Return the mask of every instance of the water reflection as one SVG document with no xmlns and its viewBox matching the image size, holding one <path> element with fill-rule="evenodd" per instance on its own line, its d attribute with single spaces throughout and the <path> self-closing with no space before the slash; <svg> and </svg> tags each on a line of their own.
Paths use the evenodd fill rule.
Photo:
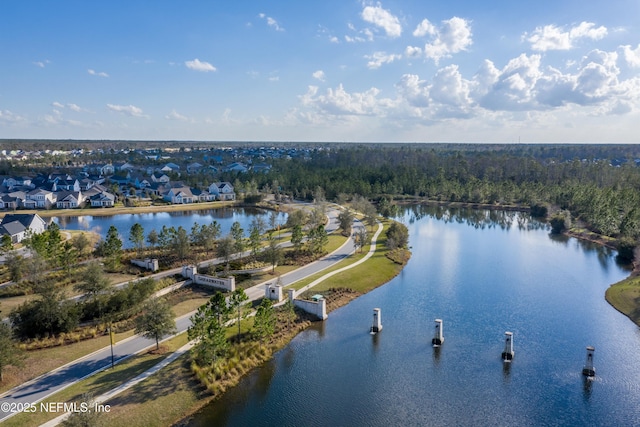
<svg viewBox="0 0 640 427">
<path fill-rule="evenodd" d="M 519 212 L 477 212 L 467 216 L 468 210 L 417 206 L 405 210 L 413 256 L 401 274 L 384 286 L 355 300 L 322 323 L 309 329 L 292 342 L 296 361 L 279 364 L 266 397 L 254 398 L 249 394 L 244 404 L 235 406 L 233 418 L 197 418 L 192 425 L 302 425 L 347 425 L 389 426 L 398 425 L 636 425 L 640 408 L 640 395 L 621 388 L 620 383 L 640 384 L 640 330 L 604 300 L 604 288 L 628 275 L 614 264 L 613 253 L 608 249 L 549 236 L 547 226 Z M 577 348 L 581 355 L 586 342 L 602 350 L 598 358 L 604 380 L 593 384 L 584 383 L 572 353 Z M 443 347 L 433 348 L 423 334 L 425 321 L 442 315 L 456 328 Z M 512 363 L 502 363 L 499 356 L 502 346 L 494 345 L 497 333 L 507 327 L 518 334 L 518 358 Z M 376 337 L 366 336 L 371 307 L 385 307 L 385 330 Z M 371 405 L 372 390 L 382 390 L 377 405 Z M 231 404 L 225 396 L 210 407 Z M 252 388 L 255 384 L 243 381 L 238 388 Z M 280 357 L 294 357 L 285 352 Z M 201 417 L 210 413 L 207 407 Z"/>
<path fill-rule="evenodd" d="M 441 353 L 441 347 L 439 346 L 435 347 L 433 347 L 433 356 L 434 366 L 438 366 L 440 361 Z"/>
<path fill-rule="evenodd" d="M 513 362 L 506 362 L 502 361 L 502 364 L 503 380 L 505 384 L 510 382 L 511 370 L 511 366 Z"/>
<path fill-rule="evenodd" d="M 269 224 L 271 212 L 267 210 L 243 207 L 226 207 L 222 208 L 186 211 L 122 214 L 107 216 L 95 216 L 89 215 L 51 218 L 63 229 L 74 230 L 91 230 L 104 238 L 107 231 L 112 225 L 116 227 L 125 248 L 131 248 L 133 243 L 128 240 L 131 226 L 138 222 L 143 228 L 146 236 L 152 229 L 159 233 L 163 226 L 179 228 L 180 226 L 190 232 L 195 223 L 207 225 L 215 221 L 221 225 L 221 232 L 223 236 L 229 232 L 233 222 L 239 222 L 244 231 L 245 236 L 248 236 L 251 223 L 255 217 L 261 217 L 265 224 Z M 282 212 L 277 215 L 276 222 L 281 225 L 286 222 L 287 214 Z"/>
<path fill-rule="evenodd" d="M 583 375 L 583 397 L 585 402 L 587 402 L 590 400 L 592 393 L 592 389 L 594 380 L 592 378 L 584 377 Z"/>
<path fill-rule="evenodd" d="M 406 208 L 405 214 L 408 214 L 408 221 L 411 225 L 424 218 L 433 218 L 448 223 L 465 224 L 480 230 L 496 228 L 504 230 L 509 230 L 515 223 L 520 230 L 528 230 L 547 229 L 548 225 L 541 221 L 530 216 L 529 214 L 516 211 L 507 211 L 488 209 L 478 209 L 463 207 L 455 207 L 436 205 L 414 205 Z"/>
<path fill-rule="evenodd" d="M 372 335 L 372 347 L 374 351 L 374 353 L 377 353 L 379 349 L 380 338 L 379 337 L 380 333 L 376 333 Z"/>
</svg>

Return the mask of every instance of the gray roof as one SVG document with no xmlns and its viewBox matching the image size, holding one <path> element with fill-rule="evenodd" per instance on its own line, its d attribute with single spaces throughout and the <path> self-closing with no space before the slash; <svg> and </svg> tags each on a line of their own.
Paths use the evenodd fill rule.
<svg viewBox="0 0 640 427">
<path fill-rule="evenodd" d="M 0 225 L 0 234 L 7 234 L 11 236 L 13 236 L 25 231 L 27 227 L 18 221 L 13 221 L 8 223 Z"/>
</svg>

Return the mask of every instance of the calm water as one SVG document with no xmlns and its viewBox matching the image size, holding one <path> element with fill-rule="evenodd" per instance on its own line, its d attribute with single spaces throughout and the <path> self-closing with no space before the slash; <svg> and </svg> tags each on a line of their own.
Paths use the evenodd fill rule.
<svg viewBox="0 0 640 427">
<path fill-rule="evenodd" d="M 169 227 L 173 226 L 177 229 L 180 225 L 190 233 L 195 221 L 199 224 L 210 224 L 214 220 L 221 224 L 221 236 L 228 234 L 232 224 L 236 221 L 240 223 L 245 232 L 245 236 L 248 236 L 251 222 L 257 217 L 262 217 L 268 228 L 270 212 L 265 210 L 250 208 L 237 208 L 229 207 L 195 211 L 146 213 L 138 214 L 124 214 L 109 216 L 93 216 L 89 215 L 73 217 L 54 217 L 53 219 L 62 229 L 77 230 L 91 230 L 96 232 L 104 238 L 110 226 L 113 225 L 117 228 L 123 242 L 123 248 L 129 248 L 133 246 L 129 239 L 131 226 L 137 222 L 142 225 L 146 236 L 153 228 L 159 233 L 163 225 Z M 278 213 L 278 223 L 283 225 L 286 221 L 286 213 Z"/>
<path fill-rule="evenodd" d="M 549 232 L 513 213 L 472 212 L 473 219 L 441 209 L 415 208 L 415 212 L 407 211 L 404 220 L 409 227 L 413 257 L 401 274 L 389 283 L 331 313 L 327 321 L 299 335 L 270 362 L 247 377 L 237 387 L 193 417 L 191 426 L 398 426 L 417 425 L 492 426 L 505 425 L 522 426 L 559 425 L 625 426 L 640 425 L 640 332 L 634 324 L 607 304 L 603 296 L 608 285 L 624 278 L 628 273 L 616 264 L 614 252 L 570 239 L 551 239 Z M 588 344 L 595 346 L 596 380 L 589 383 L 580 375 Z M 500 362 L 506 330 L 514 332 L 515 359 L 511 365 Z M 443 318 L 445 343 L 438 351 L 430 345 L 435 318 Z M 374 307 L 380 307 L 383 331 L 374 337 L 368 334 Z"/>
</svg>

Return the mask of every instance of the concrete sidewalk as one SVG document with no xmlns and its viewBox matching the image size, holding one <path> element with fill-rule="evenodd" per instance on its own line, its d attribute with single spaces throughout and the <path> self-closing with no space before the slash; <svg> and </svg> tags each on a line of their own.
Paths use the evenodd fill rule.
<svg viewBox="0 0 640 427">
<path fill-rule="evenodd" d="M 143 381 L 163 368 L 191 349 L 195 343 L 192 341 L 183 346 L 171 355 L 153 367 L 118 387 L 94 399 L 94 404 L 103 404 L 110 399 L 130 388 Z M 324 275 L 303 288 L 299 292 L 305 291 L 333 276 L 339 273 L 355 267 L 363 263 L 367 260 L 374 254 L 377 247 L 377 239 L 384 228 L 381 223 L 378 223 L 378 228 L 372 239 L 368 253 L 361 259 L 354 263 Z M 68 413 L 60 416 L 46 423 L 41 425 L 41 427 L 53 427 L 58 425 L 71 415 Z"/>
<path fill-rule="evenodd" d="M 92 403 L 95 405 L 101 405 L 110 399 L 127 390 L 150 377 L 161 369 L 168 365 L 187 352 L 194 346 L 193 342 L 189 342 L 177 350 L 169 356 L 151 368 L 132 379 L 112 390 L 99 396 L 94 398 Z M 48 422 L 41 425 L 40 427 L 53 427 L 58 425 L 68 418 L 72 413 L 65 413 Z"/>
</svg>

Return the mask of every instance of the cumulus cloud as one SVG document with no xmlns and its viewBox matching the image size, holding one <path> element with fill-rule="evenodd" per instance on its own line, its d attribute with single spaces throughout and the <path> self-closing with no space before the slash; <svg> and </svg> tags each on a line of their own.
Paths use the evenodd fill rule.
<svg viewBox="0 0 640 427">
<path fill-rule="evenodd" d="M 197 71 L 204 72 L 214 72 L 218 69 L 211 64 L 207 62 L 203 61 L 201 61 L 197 58 L 191 61 L 185 61 L 185 66 L 190 69 Z"/>
<path fill-rule="evenodd" d="M 432 41 L 425 44 L 423 51 L 426 58 L 433 59 L 437 64 L 443 57 L 450 57 L 452 54 L 467 50 L 472 43 L 472 35 L 470 21 L 457 17 L 450 18 L 452 19 L 442 21 L 440 26 L 436 27 L 430 23 L 425 19 L 416 29 L 413 34 L 416 36 L 431 36 Z M 414 47 L 408 47 L 414 57 L 419 51 Z"/>
<path fill-rule="evenodd" d="M 88 69 L 87 71 L 90 75 L 107 78 L 110 76 L 105 72 L 96 72 L 96 71 L 92 69 Z"/>
<path fill-rule="evenodd" d="M 43 61 L 34 61 L 33 64 L 41 68 L 45 68 L 47 64 L 51 63 L 50 62 L 49 60 L 45 60 Z"/>
<path fill-rule="evenodd" d="M 436 27 L 432 24 L 430 23 L 428 19 L 423 19 L 423 20 L 417 27 L 412 34 L 416 37 L 422 37 L 428 34 L 431 35 L 436 35 L 437 31 Z"/>
<path fill-rule="evenodd" d="M 313 78 L 314 78 L 320 81 L 325 81 L 325 74 L 323 70 L 318 70 L 312 73 Z"/>
<path fill-rule="evenodd" d="M 189 121 L 189 118 L 185 116 L 180 114 L 174 109 L 169 114 L 165 115 L 165 119 L 170 120 L 185 121 L 183 122 Z"/>
<path fill-rule="evenodd" d="M 416 58 L 422 56 L 422 50 L 420 47 L 408 46 L 407 46 L 405 50 L 405 56 L 409 58 Z"/>
<path fill-rule="evenodd" d="M 285 31 L 274 18 L 270 17 L 263 13 L 261 13 L 257 16 L 262 19 L 266 20 L 267 24 L 268 25 L 273 28 L 277 31 Z"/>
<path fill-rule="evenodd" d="M 571 104 L 582 106 L 600 106 L 609 111 L 621 111 L 628 106 L 630 101 L 640 102 L 640 85 L 637 78 L 619 81 L 620 71 L 616 64 L 618 56 L 616 52 L 608 52 L 593 50 L 582 58 L 575 73 L 564 73 L 554 68 L 541 66 L 541 56 L 523 54 L 511 60 L 497 75 L 494 82 L 479 100 L 481 106 L 490 110 L 514 111 L 523 110 L 547 110 Z"/>
<path fill-rule="evenodd" d="M 9 110 L 0 110 L 0 123 L 9 124 L 17 124 L 22 122 L 26 122 L 25 118 L 16 114 Z"/>
<path fill-rule="evenodd" d="M 313 119 L 315 123 L 336 120 L 358 120 L 362 115 L 399 121 L 410 120 L 426 124 L 436 123 L 443 119 L 466 119 L 485 117 L 530 117 L 569 111 L 574 115 L 621 115 L 636 111 L 640 105 L 640 77 L 633 75 L 625 79 L 617 64 L 622 57 L 622 53 L 593 50 L 576 62 L 570 71 L 543 65 L 543 54 L 523 54 L 511 59 L 501 69 L 489 60 L 485 60 L 474 75 L 466 78 L 457 65 L 449 65 L 438 69 L 430 79 L 414 74 L 404 74 L 395 85 L 395 98 L 382 97 L 379 89 L 373 87 L 363 92 L 348 92 L 343 85 L 322 92 L 317 86 L 309 86 L 306 94 L 300 97 L 302 106 L 308 111 L 296 112 L 295 117 Z"/>
<path fill-rule="evenodd" d="M 66 105 L 56 101 L 51 104 L 54 108 L 61 110 L 67 108 L 72 111 L 76 112 L 80 112 L 87 111 L 87 110 L 82 108 L 76 104 L 74 103 L 67 103 Z"/>
<path fill-rule="evenodd" d="M 377 98 L 380 90 L 374 87 L 364 92 L 359 92 L 350 93 L 345 90 L 341 83 L 336 89 L 328 88 L 325 94 L 318 94 L 319 91 L 317 86 L 309 86 L 306 94 L 301 97 L 302 104 L 332 115 L 374 115 L 379 114 L 384 110 L 384 106 L 389 100 L 381 100 Z"/>
<path fill-rule="evenodd" d="M 371 23 L 383 29 L 387 35 L 387 36 L 395 38 L 400 36 L 402 32 L 402 27 L 398 18 L 392 14 L 387 10 L 383 9 L 380 3 L 375 6 L 365 6 L 361 14 L 362 19 L 367 22 Z"/>
<path fill-rule="evenodd" d="M 599 40 L 603 38 L 607 35 L 608 31 L 606 27 L 602 26 L 596 28 L 594 23 L 588 22 L 582 22 L 578 25 L 567 29 L 553 25 L 548 25 L 536 28 L 531 35 L 526 34 L 523 36 L 531 45 L 532 49 L 536 51 L 561 50 L 568 50 L 572 49 L 577 41 L 583 39 Z"/>
<path fill-rule="evenodd" d="M 369 60 L 366 66 L 370 69 L 375 69 L 380 68 L 382 64 L 387 64 L 402 58 L 402 56 L 397 54 L 388 54 L 385 52 L 376 52 L 372 55 L 366 55 L 365 58 Z"/>
<path fill-rule="evenodd" d="M 126 106 L 124 105 L 111 104 L 107 104 L 107 108 L 112 111 L 117 112 L 134 117 L 146 118 L 150 117 L 143 113 L 143 111 L 141 108 L 131 105 Z"/>
<path fill-rule="evenodd" d="M 632 67 L 636 68 L 640 68 L 640 44 L 634 49 L 630 45 L 621 46 L 623 56 L 627 64 Z"/>
</svg>

